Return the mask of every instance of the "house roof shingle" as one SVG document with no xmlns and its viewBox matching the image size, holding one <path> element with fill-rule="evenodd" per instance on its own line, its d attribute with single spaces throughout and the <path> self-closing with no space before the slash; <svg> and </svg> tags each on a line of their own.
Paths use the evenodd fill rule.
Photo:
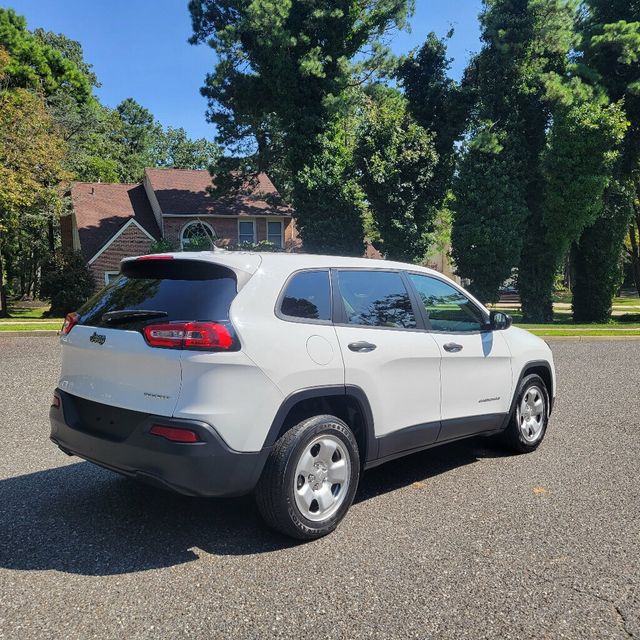
<svg viewBox="0 0 640 640">
<path fill-rule="evenodd" d="M 71 185 L 71 197 L 76 219 L 82 254 L 88 262 L 108 240 L 125 224 L 132 218 L 156 239 L 160 237 L 160 232 L 143 185 L 135 184 L 81 183 Z"/>
<path fill-rule="evenodd" d="M 207 187 L 211 186 L 212 179 L 208 171 L 198 170 L 146 168 L 144 174 L 156 196 L 162 214 L 177 215 L 238 215 L 242 216 L 267 215 L 291 216 L 291 209 L 285 206 L 278 206 L 268 199 L 278 195 L 276 188 L 265 173 L 258 175 L 258 183 L 251 193 L 239 196 L 230 201 L 217 200 L 207 193 Z"/>
</svg>

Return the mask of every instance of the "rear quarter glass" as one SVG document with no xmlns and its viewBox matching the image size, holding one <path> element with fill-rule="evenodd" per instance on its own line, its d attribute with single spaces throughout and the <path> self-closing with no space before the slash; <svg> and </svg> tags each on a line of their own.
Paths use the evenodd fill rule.
<svg viewBox="0 0 640 640">
<path fill-rule="evenodd" d="M 79 325 L 93 326 L 114 329 L 139 330 L 151 322 L 203 321 L 228 322 L 230 306 L 237 293 L 237 280 L 233 271 L 223 266 L 201 261 L 189 260 L 149 260 L 124 262 L 122 274 L 111 284 L 97 293 L 79 309 Z M 159 312 L 155 318 L 125 318 L 105 320 L 105 313 L 127 310 L 141 310 Z"/>
</svg>

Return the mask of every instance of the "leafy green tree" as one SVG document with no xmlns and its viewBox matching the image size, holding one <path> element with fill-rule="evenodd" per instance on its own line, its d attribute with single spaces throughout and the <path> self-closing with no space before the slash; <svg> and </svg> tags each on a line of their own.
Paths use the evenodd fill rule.
<svg viewBox="0 0 640 640">
<path fill-rule="evenodd" d="M 158 146 L 156 150 L 157 160 L 157 165 L 185 169 L 208 169 L 217 161 L 221 154 L 221 150 L 218 145 L 203 138 L 194 140 L 189 139 L 184 129 L 169 127 L 158 136 Z"/>
<path fill-rule="evenodd" d="M 455 185 L 453 244 L 453 255 L 460 275 L 472 281 L 472 288 L 483 300 L 496 300 L 500 283 L 519 265 L 525 234 L 525 221 L 531 226 L 542 226 L 542 181 L 540 161 L 552 115 L 547 98 L 546 80 L 552 74 L 562 75 L 566 69 L 567 55 L 572 43 L 573 12 L 565 0 L 488 0 L 480 17 L 483 47 L 472 60 L 465 74 L 463 89 L 470 104 L 467 141 L 460 164 L 460 176 Z M 523 304 L 525 309 L 536 302 L 525 298 Z"/>
<path fill-rule="evenodd" d="M 115 142 L 119 147 L 122 154 L 119 160 L 122 168 L 122 181 L 127 182 L 136 182 L 142 179 L 145 167 L 156 165 L 156 152 L 162 133 L 162 129 L 150 111 L 131 98 L 127 98 L 115 107 L 121 122 L 121 126 L 115 134 Z"/>
<path fill-rule="evenodd" d="M 434 166 L 434 175 L 426 189 L 431 193 L 427 196 L 437 207 L 441 206 L 450 189 L 457 158 L 456 143 L 461 136 L 468 110 L 468 96 L 455 81 L 448 76 L 451 60 L 447 58 L 447 48 L 446 39 L 439 39 L 434 33 L 430 33 L 421 48 L 415 53 L 410 54 L 399 67 L 398 76 L 408 102 L 410 112 L 419 124 L 433 135 L 439 162 Z M 453 35 L 452 31 L 448 34 L 447 39 Z"/>
<path fill-rule="evenodd" d="M 4 86 L 10 88 L 19 87 L 42 91 L 46 97 L 62 90 L 72 96 L 79 103 L 91 100 L 91 81 L 84 70 L 79 69 L 71 56 L 65 56 L 45 38 L 33 34 L 27 30 L 26 19 L 16 14 L 14 10 L 0 8 L 0 44 L 11 56 L 10 63 L 5 71 Z"/>
<path fill-rule="evenodd" d="M 0 315 L 7 315 L 7 300 L 3 264 L 10 257 L 9 249 L 15 246 L 19 230 L 24 229 L 27 220 L 38 220 L 54 214 L 60 203 L 57 187 L 60 181 L 67 178 L 62 166 L 65 150 L 65 145 L 41 97 L 32 92 L 20 88 L 0 92 Z M 10 68 L 9 56 L 0 52 L 0 83 L 3 69 Z"/>
<path fill-rule="evenodd" d="M 584 229 L 595 222 L 603 211 L 605 190 L 610 183 L 612 169 L 619 155 L 618 149 L 628 125 L 619 105 L 603 105 L 594 97 L 588 100 L 577 101 L 569 106 L 556 108 L 547 147 L 542 156 L 542 168 L 544 180 L 543 223 L 544 242 L 537 247 L 543 258 L 534 262 L 532 255 L 535 250 L 529 242 L 525 244 L 519 277 L 521 297 L 538 302 L 546 319 L 552 319 L 546 314 L 551 313 L 555 274 L 564 260 L 573 242 L 577 240 Z"/>
<path fill-rule="evenodd" d="M 331 127 L 341 103 L 341 96 L 353 85 L 382 68 L 388 71 L 388 56 L 380 40 L 392 27 L 403 27 L 412 8 L 411 0 L 344 0 L 337 4 L 330 0 L 310 0 L 303 2 L 279 2 L 275 0 L 192 0 L 189 4 L 194 32 L 192 43 L 207 42 L 216 52 L 218 61 L 214 72 L 208 75 L 202 92 L 209 102 L 208 118 L 218 127 L 218 142 L 230 149 L 238 160 L 235 169 L 268 170 L 274 145 L 284 151 L 285 181 L 289 183 L 298 222 L 305 245 L 309 250 L 328 245 L 327 231 L 338 238 L 346 217 L 353 230 L 354 244 L 340 242 L 351 254 L 360 242 L 361 230 L 357 230 L 359 204 L 356 195 L 358 191 L 350 182 L 342 183 L 343 158 L 332 160 L 327 151 L 335 143 L 327 140 L 325 133 Z M 347 206 L 348 214 L 335 207 L 343 203 Z M 321 185 L 323 169 L 327 169 L 325 185 Z M 314 200 L 319 195 L 329 199 L 321 202 Z"/>
<path fill-rule="evenodd" d="M 602 217 L 584 231 L 573 254 L 576 275 L 573 296 L 574 319 L 582 321 L 606 321 L 610 316 L 612 298 L 622 279 L 621 254 L 627 232 L 634 235 L 640 228 L 640 209 L 638 194 L 640 190 L 640 77 L 637 72 L 640 65 L 640 3 L 627 0 L 586 0 L 581 28 L 582 40 L 581 48 L 582 54 L 578 71 L 585 79 L 604 89 L 611 100 L 622 105 L 629 124 L 619 157 L 613 169 L 613 179 L 605 196 L 605 207 Z M 636 264 L 633 268 L 640 274 L 640 265 Z M 640 260 L 640 253 L 636 252 L 636 260 Z"/>
<path fill-rule="evenodd" d="M 70 61 L 86 77 L 87 81 L 91 87 L 97 87 L 101 86 L 91 64 L 85 61 L 82 45 L 77 41 L 69 38 L 61 33 L 57 34 L 53 32 L 46 31 L 41 28 L 36 28 L 33 32 L 33 36 L 43 44 L 43 46 L 50 47 L 59 52 L 65 60 Z"/>
<path fill-rule="evenodd" d="M 554 276 L 572 244 L 587 225 L 592 224 L 602 210 L 604 193 L 626 124 L 618 105 L 610 105 L 607 97 L 576 77 L 572 54 L 577 41 L 575 31 L 575 3 L 564 0 L 496 0 L 488 3 L 481 19 L 485 44 L 467 71 L 465 88 L 472 98 L 470 137 L 464 152 L 456 185 L 456 199 L 452 250 L 461 275 L 471 278 L 477 294 L 487 300 L 496 300 L 500 282 L 517 266 L 524 321 L 552 321 Z"/>
<path fill-rule="evenodd" d="M 390 91 L 382 101 L 369 101 L 355 152 L 355 162 L 359 172 L 359 180 L 365 194 L 378 240 L 374 245 L 387 258 L 412 262 L 418 262 L 424 259 L 427 248 L 428 234 L 432 229 L 439 202 L 433 202 L 431 186 L 438 160 L 433 137 L 415 121 L 407 111 L 406 100 L 396 92 Z"/>
<path fill-rule="evenodd" d="M 573 317 L 576 322 L 606 322 L 611 318 L 612 299 L 622 283 L 622 264 L 621 239 L 624 235 L 632 210 L 631 194 L 623 188 L 619 182 L 613 181 L 606 194 L 604 210 L 593 226 L 588 227 L 577 242 L 572 255 L 573 276 Z"/>
<path fill-rule="evenodd" d="M 345 131 L 334 122 L 332 127 L 317 140 L 320 148 L 300 170 L 295 173 L 293 180 L 293 199 L 296 204 L 296 220 L 299 231 L 304 240 L 305 250 L 313 253 L 361 256 L 365 250 L 363 218 L 365 210 L 364 194 L 354 174 L 352 146 L 345 139 Z"/>
<path fill-rule="evenodd" d="M 497 301 L 499 286 L 511 276 L 513 269 L 518 263 L 522 246 L 521 236 L 528 214 L 524 185 L 524 161 L 513 147 L 505 148 L 503 142 L 507 135 L 504 131 L 496 131 L 497 127 L 487 124 L 474 131 L 471 140 L 466 144 L 454 185 L 455 197 L 451 204 L 453 212 L 452 241 L 452 256 L 458 275 L 471 280 L 470 289 L 481 301 Z"/>
</svg>

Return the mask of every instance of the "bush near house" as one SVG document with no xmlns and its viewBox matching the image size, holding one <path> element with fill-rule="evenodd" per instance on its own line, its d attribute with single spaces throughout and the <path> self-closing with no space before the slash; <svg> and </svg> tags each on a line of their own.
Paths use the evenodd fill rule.
<svg viewBox="0 0 640 640">
<path fill-rule="evenodd" d="M 96 288 L 94 277 L 79 252 L 54 255 L 45 266 L 42 277 L 41 296 L 51 302 L 51 307 L 47 315 L 51 317 L 64 316 L 68 313 L 77 309 L 89 298 Z"/>
</svg>

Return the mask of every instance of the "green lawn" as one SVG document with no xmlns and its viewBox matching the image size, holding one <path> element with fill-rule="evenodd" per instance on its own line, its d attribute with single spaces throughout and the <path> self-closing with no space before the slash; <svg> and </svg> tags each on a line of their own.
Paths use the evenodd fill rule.
<svg viewBox="0 0 640 640">
<path fill-rule="evenodd" d="M 10 320 L 28 320 L 45 319 L 44 314 L 49 311 L 49 306 L 34 307 L 36 308 L 20 306 L 20 303 L 14 303 L 9 305 L 9 313 L 11 317 Z"/>
<path fill-rule="evenodd" d="M 60 329 L 65 318 L 57 317 L 45 317 L 44 314 L 49 311 L 49 306 L 30 307 L 21 305 L 20 301 L 15 301 L 9 305 L 10 318 L 0 318 L 0 331 L 41 329 Z"/>
<path fill-rule="evenodd" d="M 615 297 L 613 300 L 613 306 L 640 306 L 640 298 L 636 297 Z M 561 303 L 571 304 L 572 300 L 571 292 L 561 291 L 554 294 L 554 302 Z"/>
<path fill-rule="evenodd" d="M 58 320 L 46 322 L 31 322 L 27 323 L 19 321 L 11 321 L 2 320 L 0 323 L 0 332 L 13 331 L 53 330 L 60 330 L 62 325 L 62 320 Z"/>
<path fill-rule="evenodd" d="M 588 324 L 586 326 L 590 328 L 578 329 L 574 328 L 570 329 L 555 328 L 533 329 L 528 325 L 522 325 L 523 328 L 540 337 L 555 337 L 579 336 L 583 337 L 604 336 L 610 337 L 631 336 L 640 336 L 640 327 L 624 330 L 613 329 L 609 330 L 591 328 Z M 578 327 L 586 327 L 583 325 L 575 325 Z"/>
</svg>

